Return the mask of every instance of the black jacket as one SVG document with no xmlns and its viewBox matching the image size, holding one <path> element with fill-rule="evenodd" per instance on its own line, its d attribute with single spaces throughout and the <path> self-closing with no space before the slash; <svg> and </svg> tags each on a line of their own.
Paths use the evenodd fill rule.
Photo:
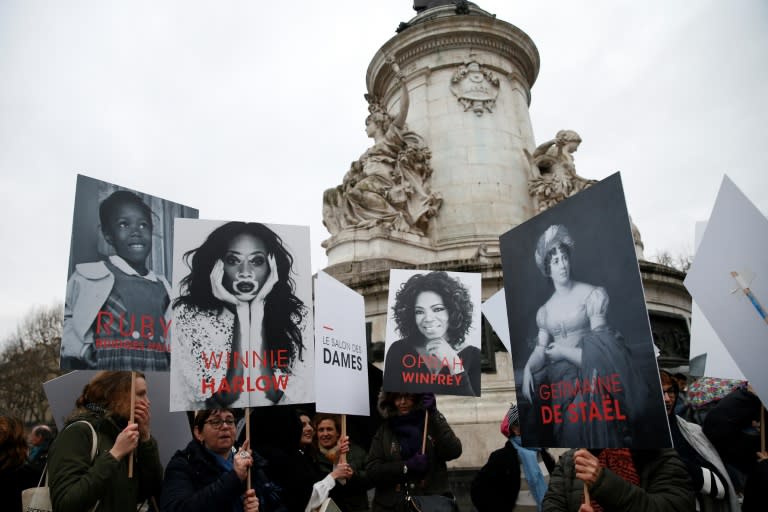
<svg viewBox="0 0 768 512">
<path fill-rule="evenodd" d="M 675 451 L 671 448 L 659 450 L 632 450 L 633 463 L 640 477 L 640 485 L 636 486 L 624 480 L 614 472 L 604 468 L 597 480 L 590 490 L 591 497 L 607 510 L 615 512 L 689 512 L 695 510 L 695 500 L 687 470 Z M 544 498 L 543 507 L 544 512 L 577 512 L 583 500 L 584 483 L 576 478 L 573 457 L 575 450 L 571 450 L 562 455 L 551 476 L 548 490 Z"/>
<path fill-rule="evenodd" d="M 246 483 L 240 480 L 234 470 L 225 470 L 217 461 L 214 455 L 206 449 L 197 441 L 192 440 L 184 450 L 176 451 L 166 468 L 165 479 L 159 504 L 162 512 L 202 512 L 212 510 L 232 510 L 235 505 L 242 502 L 242 496 L 246 489 Z M 254 451 L 253 455 L 254 463 L 251 469 L 251 480 L 260 502 L 259 510 L 263 512 L 274 512 L 280 510 L 277 494 L 272 492 L 275 487 L 263 476 L 267 461 Z"/>
<path fill-rule="evenodd" d="M 462 452 L 461 442 L 451 428 L 443 415 L 436 410 L 431 411 L 428 419 L 426 453 L 428 461 L 428 468 L 425 475 L 404 475 L 403 468 L 405 461 L 401 458 L 400 441 L 390 423 L 397 413 L 393 401 L 394 393 L 381 393 L 379 403 L 379 409 L 385 419 L 373 439 L 366 463 L 367 475 L 376 488 L 372 506 L 372 512 L 385 512 L 397 510 L 404 500 L 404 485 L 409 485 L 412 495 L 434 495 L 450 493 L 446 462 L 458 458 Z M 423 425 L 423 413 L 418 422 Z"/>
<path fill-rule="evenodd" d="M 471 496 L 472 502 L 479 512 L 490 512 L 502 510 L 513 510 L 520 490 L 521 480 L 520 462 L 515 448 L 509 440 L 502 448 L 491 453 L 487 462 L 476 475 L 471 485 Z"/>
</svg>

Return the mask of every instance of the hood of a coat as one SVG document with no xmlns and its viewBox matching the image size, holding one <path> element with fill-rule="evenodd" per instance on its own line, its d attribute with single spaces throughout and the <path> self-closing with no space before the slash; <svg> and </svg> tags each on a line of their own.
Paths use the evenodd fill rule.
<svg viewBox="0 0 768 512">
<path fill-rule="evenodd" d="M 387 392 L 382 390 L 379 394 L 377 402 L 377 408 L 383 419 L 386 419 L 397 416 L 398 412 L 394 402 L 396 397 L 402 393 L 398 392 Z M 414 410 L 418 410 L 423 409 L 423 394 L 413 393 L 416 398 L 414 402 Z"/>
</svg>

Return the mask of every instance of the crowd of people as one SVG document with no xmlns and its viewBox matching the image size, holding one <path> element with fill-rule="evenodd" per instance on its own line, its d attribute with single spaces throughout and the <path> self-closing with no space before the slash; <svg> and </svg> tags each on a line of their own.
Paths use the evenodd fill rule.
<svg viewBox="0 0 768 512">
<path fill-rule="evenodd" d="M 151 431 L 150 385 L 143 374 L 136 371 L 135 386 L 131 387 L 131 372 L 105 371 L 97 373 L 83 390 L 70 417 L 51 444 L 52 433 L 49 427 L 35 428 L 27 440 L 21 420 L 0 415 L 0 490 L 9 510 L 22 510 L 21 491 L 41 485 L 41 476 L 47 471 L 52 507 L 56 511 L 135 511 L 141 508 L 164 511 L 228 510 L 240 512 L 297 512 L 318 510 L 330 498 L 342 512 L 399 511 L 404 494 L 412 496 L 439 495 L 451 502 L 446 462 L 461 456 L 462 444 L 438 409 L 434 394 L 380 393 L 379 408 L 383 421 L 367 448 L 343 436 L 340 416 L 320 413 L 315 415 L 292 407 L 254 409 L 250 417 L 238 422 L 239 409 L 221 408 L 199 410 L 192 418 L 191 439 L 185 448 L 176 452 L 165 468 L 161 465 L 158 445 Z M 132 401 L 134 421 L 130 423 Z"/>
<path fill-rule="evenodd" d="M 137 373 L 134 388 L 134 422 L 130 422 L 131 372 L 99 372 L 85 387 L 59 436 L 43 424 L 26 433 L 21 420 L 0 415 L 0 501 L 11 510 L 22 510 L 21 490 L 39 486 L 46 469 L 53 510 L 58 512 L 94 510 L 135 511 L 144 504 L 147 510 L 174 511 L 230 510 L 240 512 L 295 512 L 319 510 L 330 498 L 342 512 L 401 512 L 410 500 L 438 499 L 442 510 L 458 510 L 451 492 L 447 462 L 462 456 L 462 443 L 437 408 L 435 395 L 381 392 L 377 403 L 382 422 L 372 439 L 355 442 L 343 434 L 340 416 L 285 407 L 254 409 L 249 418 L 239 418 L 240 410 L 225 408 L 199 410 L 192 418 L 190 442 L 163 469 L 151 426 L 150 387 L 143 374 Z M 544 511 L 582 512 L 601 511 L 763 511 L 768 500 L 768 452 L 760 451 L 760 401 L 748 386 L 740 386 L 712 405 L 704 416 L 690 414 L 690 407 L 679 407 L 686 393 L 675 376 L 662 371 L 660 377 L 674 448 L 651 450 L 619 449 L 571 449 L 555 461 L 547 449 L 523 447 L 520 437 L 520 416 L 514 404 L 504 416 L 500 429 L 507 441 L 477 473 L 471 486 L 471 499 L 478 512 L 514 509 L 516 505 L 529 505 Z M 527 482 L 527 491 L 520 491 L 522 478 Z"/>
</svg>

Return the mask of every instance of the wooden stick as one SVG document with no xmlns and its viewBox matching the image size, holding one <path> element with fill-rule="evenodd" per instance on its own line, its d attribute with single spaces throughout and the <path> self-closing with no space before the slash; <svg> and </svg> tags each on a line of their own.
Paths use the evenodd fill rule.
<svg viewBox="0 0 768 512">
<path fill-rule="evenodd" d="M 246 440 L 250 449 L 250 407 L 245 407 L 245 420 Z M 247 473 L 247 490 L 251 490 L 251 469 L 249 466 Z"/>
<path fill-rule="evenodd" d="M 347 436 L 346 414 L 341 414 L 341 435 L 340 440 Z M 347 463 L 347 458 L 346 454 L 342 453 L 339 458 L 339 463 Z M 347 479 L 343 478 L 338 480 L 339 484 L 346 485 L 347 483 Z"/>
<path fill-rule="evenodd" d="M 129 424 L 133 424 L 135 419 L 135 414 L 134 410 L 135 406 L 135 383 L 136 373 L 132 371 L 131 374 L 131 380 L 130 403 L 130 413 Z M 133 451 L 129 454 L 128 467 L 128 478 L 133 478 Z"/>
<path fill-rule="evenodd" d="M 342 414 L 341 417 L 341 439 L 344 439 L 347 435 L 347 431 L 346 414 Z M 340 460 L 339 458 L 340 463 L 346 463 L 347 461 L 346 453 L 342 453 L 341 455 L 340 453 Z"/>
<path fill-rule="evenodd" d="M 590 505 L 591 500 L 590 498 L 589 489 L 586 483 L 583 484 L 583 489 L 585 500 L 585 504 Z"/>
<path fill-rule="evenodd" d="M 426 445 L 427 433 L 428 423 L 429 411 L 425 410 L 424 426 L 421 453 L 425 454 Z"/>
</svg>

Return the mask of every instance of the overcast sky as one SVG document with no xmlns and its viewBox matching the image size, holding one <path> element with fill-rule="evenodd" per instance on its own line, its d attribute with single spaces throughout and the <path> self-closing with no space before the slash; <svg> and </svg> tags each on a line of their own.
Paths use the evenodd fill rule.
<svg viewBox="0 0 768 512">
<path fill-rule="evenodd" d="M 0 0 L 0 148 L 1 232 L 0 339 L 5 338 L 31 307 L 64 300 L 76 173 L 81 173 L 199 208 L 201 217 L 310 225 L 314 271 L 327 263 L 320 242 L 329 236 L 321 224 L 322 191 L 339 183 L 350 164 L 371 144 L 364 134 L 366 69 L 375 51 L 415 14 L 409 0 L 267 1 L 239 0 L 88 1 Z M 766 125 L 768 110 L 768 3 L 762 0 L 531 1 L 487 0 L 477 4 L 525 31 L 538 46 L 542 67 L 532 90 L 531 116 L 537 144 L 552 138 L 561 127 L 577 130 L 584 141 L 575 156 L 578 174 L 596 180 L 621 170 L 630 213 L 643 234 L 648 259 L 661 250 L 692 252 L 694 223 L 708 217 L 724 172 L 765 212 L 768 208 L 768 145 Z"/>
</svg>

